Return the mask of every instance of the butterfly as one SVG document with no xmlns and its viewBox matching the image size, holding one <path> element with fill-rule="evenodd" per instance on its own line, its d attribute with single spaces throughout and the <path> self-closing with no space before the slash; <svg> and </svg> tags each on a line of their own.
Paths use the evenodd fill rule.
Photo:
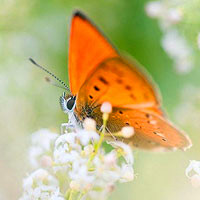
<svg viewBox="0 0 200 200">
<path fill-rule="evenodd" d="M 191 142 L 188 136 L 174 126 L 171 122 L 167 120 L 161 108 L 161 101 L 157 90 L 152 82 L 145 73 L 140 70 L 137 63 L 124 58 L 93 23 L 80 11 L 75 11 L 72 17 L 71 24 L 71 28 L 69 42 L 69 49 L 68 68 L 69 74 L 70 90 L 60 98 L 61 107 L 64 112 L 68 114 L 71 121 L 75 120 L 81 125 L 86 118 L 91 118 L 95 120 L 97 124 L 97 129 L 102 128 L 102 115 L 100 108 L 103 102 L 110 102 L 113 107 L 112 113 L 110 113 L 106 128 L 107 132 L 111 133 L 119 131 L 125 126 L 130 126 L 134 127 L 135 133 L 131 138 L 117 138 L 135 147 L 148 150 L 169 150 L 180 149 L 185 150 L 191 146 Z"/>
</svg>

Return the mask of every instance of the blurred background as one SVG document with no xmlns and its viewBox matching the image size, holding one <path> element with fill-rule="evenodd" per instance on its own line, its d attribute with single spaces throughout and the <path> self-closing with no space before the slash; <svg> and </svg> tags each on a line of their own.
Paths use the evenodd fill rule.
<svg viewBox="0 0 200 200">
<path fill-rule="evenodd" d="M 185 169 L 191 159 L 200 160 L 200 67 L 200 40 L 199 36 L 200 28 L 199 0 L 183 1 L 173 0 L 152 2 L 144 0 L 100 0 L 96 1 L 88 0 L 58 0 L 41 1 L 37 0 L 0 0 L 0 126 L 0 199 L 14 200 L 20 197 L 22 190 L 22 180 L 31 169 L 27 157 L 27 151 L 30 144 L 30 134 L 42 128 L 47 128 L 59 132 L 60 124 L 67 121 L 67 117 L 60 109 L 59 98 L 63 90 L 52 86 L 44 81 L 46 74 L 35 67 L 28 61 L 29 56 L 46 67 L 68 84 L 67 69 L 67 58 L 70 16 L 75 8 L 83 11 L 95 22 L 122 53 L 135 57 L 149 72 L 159 87 L 163 98 L 163 105 L 168 114 L 169 118 L 181 128 L 186 131 L 193 141 L 193 147 L 185 153 L 180 151 L 169 153 L 151 153 L 138 150 L 134 152 L 135 158 L 135 172 L 137 176 L 132 183 L 119 184 L 109 199 L 114 200 L 124 199 L 129 200 L 137 199 L 162 200 L 197 200 L 200 196 L 200 189 L 192 187 L 190 182 L 185 175 Z"/>
</svg>

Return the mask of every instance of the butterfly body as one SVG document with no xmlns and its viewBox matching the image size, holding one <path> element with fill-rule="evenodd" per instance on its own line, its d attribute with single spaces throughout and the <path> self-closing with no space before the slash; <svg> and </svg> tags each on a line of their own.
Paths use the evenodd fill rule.
<svg viewBox="0 0 200 200">
<path fill-rule="evenodd" d="M 71 94 L 61 97 L 61 106 L 65 112 L 70 113 L 71 118 L 76 119 L 81 126 L 85 118 L 93 118 L 97 124 L 97 129 L 102 128 L 102 114 L 100 110 L 102 102 L 109 102 L 113 105 L 113 110 L 109 117 L 106 129 L 111 139 L 121 140 L 136 147 L 152 150 L 159 149 L 176 149 L 174 148 L 185 149 L 191 145 L 189 138 L 182 132 L 173 126 L 164 116 L 161 108 L 160 97 L 152 81 L 139 69 L 137 63 L 131 62 L 121 56 L 117 51 L 103 35 L 80 11 L 74 13 L 72 20 L 69 47 L 69 75 Z M 135 134 L 130 138 L 115 138 L 111 134 L 121 130 L 125 126 L 132 126 L 135 130 Z"/>
</svg>

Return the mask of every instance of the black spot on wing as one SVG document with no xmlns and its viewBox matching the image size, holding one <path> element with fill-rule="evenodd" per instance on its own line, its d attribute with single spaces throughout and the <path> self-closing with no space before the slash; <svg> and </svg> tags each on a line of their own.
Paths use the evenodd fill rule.
<svg viewBox="0 0 200 200">
<path fill-rule="evenodd" d="M 100 78 L 99 76 L 99 79 L 103 84 L 108 85 L 109 83 L 105 78 L 101 76 Z"/>
<path fill-rule="evenodd" d="M 144 115 L 148 118 L 150 118 L 150 114 L 147 113 Z"/>
<path fill-rule="evenodd" d="M 94 86 L 94 88 L 96 91 L 100 91 L 100 88 L 96 86 Z"/>
<path fill-rule="evenodd" d="M 132 94 L 130 94 L 130 97 L 134 100 L 137 98 Z"/>
<path fill-rule="evenodd" d="M 125 89 L 130 91 L 132 89 L 130 85 L 126 85 L 125 88 Z"/>
</svg>

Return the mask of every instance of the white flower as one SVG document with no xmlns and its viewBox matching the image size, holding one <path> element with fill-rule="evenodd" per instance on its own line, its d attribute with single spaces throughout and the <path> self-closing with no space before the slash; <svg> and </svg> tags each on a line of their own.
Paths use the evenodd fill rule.
<svg viewBox="0 0 200 200">
<path fill-rule="evenodd" d="M 148 15 L 149 16 L 153 18 L 156 18 L 162 15 L 164 7 L 162 3 L 159 1 L 151 1 L 153 2 L 148 2 L 145 7 L 146 12 Z"/>
<path fill-rule="evenodd" d="M 164 49 L 168 54 L 171 58 L 175 60 L 175 66 L 177 70 L 177 72 L 183 73 L 188 72 L 192 69 L 193 65 L 192 61 L 191 60 L 192 51 L 191 49 L 184 38 L 179 34 L 177 30 L 173 29 L 166 32 L 162 40 L 162 45 Z"/>
<path fill-rule="evenodd" d="M 99 140 L 99 136 L 96 132 L 91 130 L 92 131 L 80 130 L 77 132 L 77 137 L 78 137 L 80 141 L 83 146 L 87 145 L 90 141 L 95 142 L 93 141 L 97 141 Z"/>
<path fill-rule="evenodd" d="M 60 194 L 58 181 L 51 175 L 45 170 L 41 169 L 38 169 L 38 170 L 29 175 L 28 177 L 24 179 L 23 185 L 23 189 L 24 191 L 23 196 L 19 199 L 22 200 L 31 200 L 33 199 L 38 200 L 40 199 L 45 200 L 52 199 L 60 200 L 64 200 L 64 197 Z"/>
<path fill-rule="evenodd" d="M 115 152 L 114 150 L 109 153 L 105 155 L 104 155 L 103 159 L 101 159 L 97 157 L 95 158 L 94 162 L 96 170 L 95 172 L 97 177 L 97 183 L 95 184 L 102 185 L 100 184 L 104 185 L 104 187 L 109 184 L 109 185 L 112 184 L 120 179 L 120 167 L 117 162 L 118 162 L 116 150 Z"/>
<path fill-rule="evenodd" d="M 112 150 L 114 151 L 112 151 L 106 155 L 104 157 L 104 161 L 106 165 L 111 166 L 115 166 L 117 163 L 117 155 L 116 151 Z"/>
<path fill-rule="evenodd" d="M 69 171 L 69 175 L 70 179 L 75 181 L 84 188 L 86 185 L 91 184 L 92 184 L 95 179 L 95 175 L 94 174 L 89 172 L 87 166 L 87 162 L 81 161 L 77 161 L 73 166 L 71 171 Z"/>
<path fill-rule="evenodd" d="M 51 142 L 55 140 L 58 136 L 59 135 L 55 133 L 50 131 L 47 129 L 40 129 L 40 130 L 34 133 L 33 133 L 31 137 L 32 145 L 36 145 L 41 147 L 45 150 L 47 151 L 49 150 L 51 146 Z"/>
<path fill-rule="evenodd" d="M 191 71 L 193 67 L 193 64 L 190 58 L 189 57 L 185 57 L 180 59 L 175 60 L 175 70 L 180 74 L 185 74 Z"/>
<path fill-rule="evenodd" d="M 133 180 L 134 175 L 133 166 L 133 159 L 132 150 L 125 144 L 121 142 L 113 142 L 112 145 L 114 148 L 111 152 L 107 152 L 102 148 L 95 150 L 99 141 L 99 135 L 93 128 L 85 129 L 74 128 L 72 132 L 70 131 L 65 134 L 52 138 L 51 142 L 45 144 L 35 139 L 33 143 L 35 146 L 40 147 L 39 156 L 40 154 L 40 161 L 43 167 L 48 167 L 48 171 L 52 172 L 51 176 L 47 170 L 41 169 L 34 172 L 25 179 L 23 184 L 24 192 L 22 198 L 23 200 L 28 199 L 43 199 L 62 200 L 64 195 L 60 191 L 67 187 L 71 190 L 81 193 L 84 192 L 88 198 L 101 199 L 105 199 L 109 192 L 113 190 L 116 182 L 127 182 Z M 51 149 L 52 157 L 45 153 Z M 121 156 L 125 158 L 120 160 Z M 65 189 L 65 195 L 67 194 Z M 53 142 L 54 146 L 51 145 Z"/>
<path fill-rule="evenodd" d="M 77 182 L 73 180 L 73 181 L 70 182 L 70 188 L 77 191 L 80 190 L 80 184 Z"/>
<path fill-rule="evenodd" d="M 187 16 L 189 10 L 188 9 L 188 4 L 184 1 L 179 0 L 177 1 L 163 1 L 159 0 L 161 1 L 156 1 L 148 2 L 145 7 L 146 12 L 148 16 L 158 19 L 159 24 L 160 28 L 163 32 L 163 37 L 161 43 L 164 49 L 169 56 L 173 59 L 175 68 L 177 73 L 181 74 L 185 74 L 189 72 L 190 72 L 194 65 L 194 49 L 190 43 L 189 45 L 190 40 L 186 40 L 180 33 L 182 33 L 181 29 L 181 25 L 179 22 Z M 197 6 L 197 4 L 193 3 L 195 4 L 192 4 L 193 7 Z M 199 44 L 200 43 L 198 38 L 197 40 L 197 44 Z M 186 36 L 184 37 L 187 37 L 187 33 Z M 179 24 L 179 26 L 176 25 Z"/>
<path fill-rule="evenodd" d="M 87 156 L 91 155 L 94 151 L 94 146 L 90 144 L 90 145 L 85 146 L 84 148 L 84 152 L 86 156 Z"/>
<path fill-rule="evenodd" d="M 47 129 L 42 129 L 32 134 L 31 138 L 31 142 L 32 144 L 29 150 L 29 155 L 28 157 L 32 166 L 32 167 L 36 168 L 40 166 L 44 163 L 40 160 L 45 155 L 47 155 L 51 153 L 52 151 L 52 147 L 55 140 L 58 136 L 58 134 L 51 132 Z"/>
<path fill-rule="evenodd" d="M 181 21 L 182 17 L 182 13 L 181 10 L 176 8 L 167 6 L 164 2 L 160 1 L 151 1 L 153 2 L 148 2 L 145 7 L 145 10 L 148 16 L 153 18 L 157 18 L 160 20 L 161 28 L 164 28 L 164 30 L 174 24 L 176 24 Z"/>
<path fill-rule="evenodd" d="M 190 180 L 193 187 L 200 187 L 200 161 L 192 160 L 191 159 L 189 166 L 186 168 L 185 173 L 186 175 Z"/>
<path fill-rule="evenodd" d="M 86 118 L 83 123 L 83 126 L 85 130 L 90 131 L 96 131 L 96 121 L 90 118 Z"/>
<path fill-rule="evenodd" d="M 112 105 L 108 102 L 104 102 L 101 106 L 101 112 L 104 113 L 111 113 L 112 111 Z"/>
<path fill-rule="evenodd" d="M 200 175 L 200 161 L 192 160 L 191 159 L 189 166 L 187 167 L 185 172 L 187 177 L 190 178 L 192 177 L 188 174 L 190 174 L 192 172 L 197 174 Z"/>
<path fill-rule="evenodd" d="M 52 166 L 53 161 L 51 157 L 46 155 L 43 155 L 40 160 L 41 167 L 42 165 L 44 168 Z"/>
<path fill-rule="evenodd" d="M 123 155 L 127 163 L 133 165 L 134 160 L 132 152 L 132 150 L 129 145 L 126 144 L 122 142 L 118 141 L 109 141 L 111 142 L 106 142 L 111 145 L 115 148 L 121 148 L 123 151 Z"/>
<path fill-rule="evenodd" d="M 163 39 L 162 41 L 162 45 L 166 52 L 173 58 L 182 58 L 186 57 L 190 55 L 191 51 L 184 38 L 179 34 L 177 30 L 173 29 L 175 30 L 170 30 L 165 34 Z"/>
<path fill-rule="evenodd" d="M 182 14 L 180 10 L 174 8 L 170 8 L 167 13 L 167 17 L 166 15 L 168 21 L 172 24 L 175 24 L 181 21 L 182 17 Z"/>
<path fill-rule="evenodd" d="M 96 132 L 92 131 L 81 130 L 77 130 L 78 132 L 74 133 L 76 132 L 67 133 L 58 137 L 58 138 L 55 143 L 54 155 L 54 159 L 57 166 L 59 166 L 59 164 L 64 164 L 64 168 L 67 169 L 67 168 L 77 164 L 79 165 L 78 161 L 81 162 L 85 159 L 83 155 L 83 149 L 85 149 L 81 146 L 85 146 L 87 145 L 91 142 L 95 141 L 99 139 L 99 135 Z M 55 170 L 60 169 L 60 167 L 55 167 Z M 89 150 L 90 147 L 89 147 L 84 150 Z M 87 151 L 85 155 L 88 155 Z"/>
<path fill-rule="evenodd" d="M 134 128 L 130 126 L 126 126 L 122 128 L 121 133 L 122 131 L 122 136 L 125 138 L 129 138 L 133 136 L 134 134 Z"/>
<path fill-rule="evenodd" d="M 105 195 L 106 188 L 118 181 L 123 182 L 131 181 L 134 174 L 131 170 L 133 162 L 132 150 L 125 144 L 121 142 L 115 144 L 115 147 L 121 149 L 123 153 L 125 160 L 122 164 L 118 165 L 118 153 L 115 149 L 110 152 L 106 154 L 103 149 L 100 149 L 97 154 L 91 162 L 90 165 L 93 169 L 88 169 L 88 161 L 91 155 L 94 151 L 93 143 L 98 142 L 99 136 L 96 132 L 92 131 L 80 130 L 77 129 L 76 132 L 67 133 L 58 137 L 55 143 L 54 158 L 56 165 L 54 168 L 57 172 L 60 171 L 66 170 L 68 174 L 69 179 L 71 180 L 70 187 L 76 190 L 88 190 L 88 196 L 98 193 L 99 192 L 94 192 L 97 188 L 101 188 L 102 191 L 104 191 L 101 195 Z"/>
<path fill-rule="evenodd" d="M 133 180 L 134 178 L 134 171 L 132 165 L 128 164 L 123 164 L 122 168 L 121 169 L 121 175 L 120 182 L 128 182 Z"/>
<path fill-rule="evenodd" d="M 75 160 L 79 160 L 80 158 L 79 152 L 81 151 L 81 147 L 80 145 L 76 143 L 76 134 L 74 133 L 69 133 L 59 136 L 55 143 L 54 156 L 54 160 L 57 166 L 58 165 L 63 165 L 63 169 L 68 169 Z M 58 168 L 56 167 L 53 169 L 57 170 Z"/>
</svg>

